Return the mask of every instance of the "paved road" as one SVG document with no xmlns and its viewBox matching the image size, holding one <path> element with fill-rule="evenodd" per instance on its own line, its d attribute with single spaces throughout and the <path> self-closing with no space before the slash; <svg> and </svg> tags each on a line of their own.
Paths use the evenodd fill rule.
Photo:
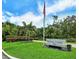
<svg viewBox="0 0 79 59">
<path fill-rule="evenodd" d="M 2 53 L 2 59 L 9 59 L 9 58 Z"/>
</svg>

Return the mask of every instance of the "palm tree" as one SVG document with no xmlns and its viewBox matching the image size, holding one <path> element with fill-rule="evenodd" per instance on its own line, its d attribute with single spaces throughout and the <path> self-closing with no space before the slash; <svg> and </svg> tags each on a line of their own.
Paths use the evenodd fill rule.
<svg viewBox="0 0 79 59">
<path fill-rule="evenodd" d="M 58 16 L 52 16 L 54 20 L 54 24 L 58 18 Z"/>
</svg>

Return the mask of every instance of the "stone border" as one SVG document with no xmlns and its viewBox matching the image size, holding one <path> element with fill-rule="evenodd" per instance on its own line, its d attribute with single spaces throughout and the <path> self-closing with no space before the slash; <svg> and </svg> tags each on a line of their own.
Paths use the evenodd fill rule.
<svg viewBox="0 0 79 59">
<path fill-rule="evenodd" d="M 13 57 L 8 54 L 2 49 L 2 53 L 10 59 L 18 59 L 20 58 Z"/>
</svg>

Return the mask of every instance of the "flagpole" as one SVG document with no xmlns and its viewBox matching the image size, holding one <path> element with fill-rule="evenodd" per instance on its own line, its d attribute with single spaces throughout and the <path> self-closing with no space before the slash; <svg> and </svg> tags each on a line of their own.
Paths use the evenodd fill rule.
<svg viewBox="0 0 79 59">
<path fill-rule="evenodd" d="M 44 16 L 43 21 L 43 41 L 45 41 L 45 0 L 44 2 L 44 7 L 43 12 Z"/>
<path fill-rule="evenodd" d="M 44 15 L 43 24 L 43 42 L 45 39 L 45 17 Z"/>
</svg>

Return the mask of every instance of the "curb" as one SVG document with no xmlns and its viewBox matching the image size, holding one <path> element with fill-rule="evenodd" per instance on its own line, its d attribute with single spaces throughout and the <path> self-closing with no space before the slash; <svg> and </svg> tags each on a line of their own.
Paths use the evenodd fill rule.
<svg viewBox="0 0 79 59">
<path fill-rule="evenodd" d="M 2 51 L 2 52 L 6 57 L 7 55 L 8 59 L 18 59 L 20 58 L 13 57 L 8 54 L 3 50 Z"/>
</svg>

